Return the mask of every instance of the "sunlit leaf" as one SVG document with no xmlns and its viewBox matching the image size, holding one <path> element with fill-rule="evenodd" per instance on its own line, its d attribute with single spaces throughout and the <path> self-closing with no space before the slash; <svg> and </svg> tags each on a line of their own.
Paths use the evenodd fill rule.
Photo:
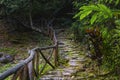
<svg viewBox="0 0 120 80">
<path fill-rule="evenodd" d="M 84 19 L 85 17 L 89 15 L 92 11 L 92 10 L 89 11 L 83 12 L 85 13 L 80 15 L 80 20 Z"/>
<path fill-rule="evenodd" d="M 97 17 L 97 13 L 93 15 L 90 21 L 92 25 L 95 21 L 96 21 Z"/>
</svg>

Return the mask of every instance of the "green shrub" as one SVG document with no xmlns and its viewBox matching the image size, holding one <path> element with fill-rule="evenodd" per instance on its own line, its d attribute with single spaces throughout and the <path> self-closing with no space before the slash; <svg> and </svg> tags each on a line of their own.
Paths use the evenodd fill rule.
<svg viewBox="0 0 120 80">
<path fill-rule="evenodd" d="M 96 1 L 96 3 L 92 4 L 90 4 L 83 6 L 79 8 L 79 12 L 76 14 L 75 14 L 74 18 L 76 18 L 78 23 L 79 24 L 74 25 L 73 29 L 74 28 L 76 32 L 77 33 L 73 33 L 76 34 L 82 31 L 79 28 L 85 27 L 82 33 L 85 33 L 81 36 L 85 37 L 86 33 L 85 35 L 86 28 L 89 32 L 86 34 L 90 35 L 86 37 L 89 37 L 87 42 L 89 42 L 86 44 L 90 44 L 90 51 L 92 56 L 98 57 L 97 61 L 99 62 L 98 59 L 100 58 L 102 59 L 101 66 L 102 66 L 110 72 L 112 71 L 114 73 L 118 75 L 119 75 L 120 68 L 119 64 L 120 66 L 120 23 L 119 16 L 120 12 L 117 8 L 113 10 L 105 4 L 97 4 L 100 3 Z M 94 28 L 98 27 L 99 28 L 99 34 L 101 34 L 97 36 L 97 33 L 98 31 Z M 83 23 L 82 27 L 77 27 L 82 24 L 80 23 Z M 78 34 L 76 37 L 78 38 L 81 34 Z M 117 0 L 116 4 L 118 4 L 119 0 Z M 101 55 L 99 58 L 99 52 L 100 54 Z M 113 0 L 109 0 L 111 1 L 115 2 Z M 108 0 L 106 0 L 107 1 L 108 3 Z M 79 23 L 78 21 L 79 19 Z M 97 50 L 98 52 L 96 52 Z M 89 27 L 86 27 L 87 26 Z"/>
</svg>

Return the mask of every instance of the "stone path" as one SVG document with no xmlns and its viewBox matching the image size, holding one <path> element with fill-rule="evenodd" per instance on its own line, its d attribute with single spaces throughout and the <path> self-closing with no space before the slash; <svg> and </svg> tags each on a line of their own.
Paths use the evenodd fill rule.
<svg viewBox="0 0 120 80">
<path fill-rule="evenodd" d="M 65 37 L 68 35 L 64 33 L 60 33 L 58 36 L 59 44 L 59 55 L 60 55 L 62 59 L 66 60 L 69 62 L 65 65 L 59 65 L 61 66 L 56 69 L 52 71 L 50 71 L 45 75 L 44 75 L 39 79 L 42 80 L 80 80 L 83 78 L 81 77 L 75 77 L 75 74 L 80 71 L 84 71 L 83 67 L 83 63 L 86 61 L 83 54 L 80 50 L 75 50 L 79 47 L 77 45 L 73 44 L 73 41 L 71 41 Z"/>
</svg>

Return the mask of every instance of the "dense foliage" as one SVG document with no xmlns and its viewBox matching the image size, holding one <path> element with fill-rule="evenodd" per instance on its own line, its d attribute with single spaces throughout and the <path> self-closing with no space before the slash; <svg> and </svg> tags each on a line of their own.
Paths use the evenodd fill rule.
<svg viewBox="0 0 120 80">
<path fill-rule="evenodd" d="M 27 14 L 31 8 L 32 10 L 32 12 L 33 16 L 38 15 L 45 17 L 46 16 L 55 15 L 53 14 L 58 13 L 61 8 L 65 7 L 66 4 L 66 6 L 71 3 L 71 0 L 67 1 L 69 0 L 49 0 L 51 1 L 47 0 L 0 0 L 0 6 L 1 10 L 0 11 L 0 15 L 4 15 L 7 14 L 5 15 L 17 14 L 22 13 L 24 10 L 24 14 Z M 30 7 L 31 5 L 32 3 L 32 8 Z"/>
<path fill-rule="evenodd" d="M 120 66 L 120 10 L 118 4 L 119 6 L 120 2 L 119 0 L 98 0 L 100 1 L 93 0 L 87 1 L 87 0 L 82 2 L 82 3 L 77 0 L 74 1 L 75 8 L 77 8 L 75 15 L 73 18 L 77 19 L 76 20 L 73 24 L 72 29 L 74 29 L 74 36 L 77 41 L 81 41 L 81 38 L 84 42 L 84 39 L 87 39 L 88 49 L 90 51 L 89 56 L 93 60 L 97 61 L 98 66 L 104 67 L 106 69 L 110 71 L 108 72 L 114 72 L 111 74 L 119 75 Z M 82 35 L 82 36 L 79 35 L 83 34 Z"/>
<path fill-rule="evenodd" d="M 11 0 L 13 1 L 9 0 L 1 0 L 0 2 L 1 14 L 0 15 L 5 15 L 3 16 L 9 15 L 16 12 L 17 10 L 18 12 L 21 8 L 21 10 L 25 8 L 26 8 L 26 5 L 27 7 L 30 1 L 26 0 Z"/>
</svg>

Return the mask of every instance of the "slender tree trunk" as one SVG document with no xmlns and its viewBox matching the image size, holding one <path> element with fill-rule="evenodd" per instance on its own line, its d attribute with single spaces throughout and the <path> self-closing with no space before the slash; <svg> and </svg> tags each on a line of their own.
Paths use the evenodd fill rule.
<svg viewBox="0 0 120 80">
<path fill-rule="evenodd" d="M 32 27 L 33 29 L 33 27 L 32 14 L 33 4 L 33 0 L 30 0 L 29 13 L 30 25 Z"/>
</svg>

